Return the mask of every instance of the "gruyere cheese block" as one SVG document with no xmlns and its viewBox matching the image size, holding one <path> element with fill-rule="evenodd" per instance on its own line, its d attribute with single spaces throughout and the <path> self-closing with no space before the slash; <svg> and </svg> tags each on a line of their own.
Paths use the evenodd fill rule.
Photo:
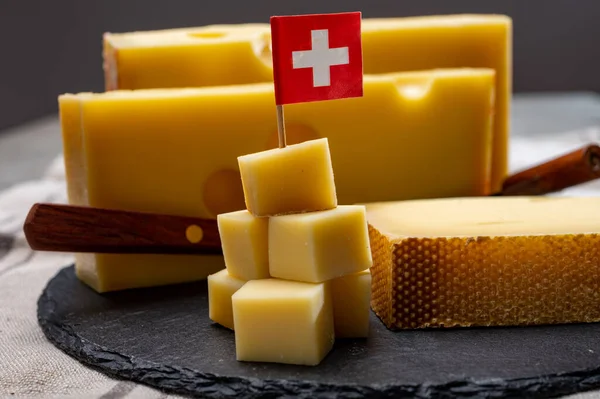
<svg viewBox="0 0 600 399">
<path fill-rule="evenodd" d="M 242 210 L 218 215 L 217 220 L 221 244 L 226 267 L 230 275 L 246 280 L 269 278 L 268 253 L 268 219 L 255 217 L 246 210 Z"/>
<path fill-rule="evenodd" d="M 207 277 L 209 312 L 209 318 L 213 321 L 225 327 L 234 330 L 234 325 L 232 303 L 232 297 L 247 281 L 232 276 L 226 269 L 220 271 Z"/>
<path fill-rule="evenodd" d="M 59 99 L 69 203 L 78 205 L 211 218 L 223 213 L 245 209 L 245 204 L 237 157 L 274 148 L 278 145 L 272 83 L 254 85 L 187 89 L 123 91 L 94 94 L 63 95 Z M 327 137 L 331 151 L 338 201 L 346 204 L 398 199 L 484 195 L 489 193 L 493 79 L 493 70 L 450 70 L 365 76 L 363 98 L 298 104 L 286 110 L 287 139 L 290 144 Z M 170 256 L 96 255 L 76 262 L 80 277 L 99 291 L 201 278 L 211 274 L 198 265 L 202 258 Z M 140 281 L 123 277 L 134 268 L 144 277 Z M 144 263 L 153 258 L 157 268 L 145 268 Z M 162 278 L 177 269 L 176 277 Z"/>
<path fill-rule="evenodd" d="M 249 212 L 260 217 L 302 212 L 308 212 L 332 209 L 337 206 L 337 198 L 330 153 L 327 138 L 322 138 L 280 148 L 273 149 L 238 157 L 238 161 L 242 182 L 246 206 Z"/>
<path fill-rule="evenodd" d="M 364 270 L 371 267 L 372 263 L 367 224 L 364 205 L 343 205 L 333 209 L 324 211 L 269 217 L 269 268 L 271 276 L 283 279 L 316 283 L 325 281 Z"/>
<path fill-rule="evenodd" d="M 491 188 L 498 192 L 507 173 L 507 155 L 510 97 L 512 82 L 512 26 L 510 17 L 498 15 L 447 15 L 404 18 L 376 19 L 364 19 L 361 25 L 364 66 L 364 73 L 373 74 L 439 68 L 474 67 L 493 68 L 496 72 L 494 143 Z M 272 80 L 272 62 L 270 50 L 270 27 L 266 24 L 216 25 L 203 27 L 119 34 L 105 34 L 104 39 L 104 63 L 106 90 L 206 86 L 264 82 Z M 362 123 L 369 123 L 379 115 L 372 114 Z"/>
<path fill-rule="evenodd" d="M 372 308 L 390 329 L 432 327 L 518 325 L 600 321 L 600 293 L 598 289 L 600 273 L 600 198 L 520 197 L 492 197 L 486 198 L 446 199 L 382 203 L 366 205 L 374 264 L 372 270 Z"/>
<path fill-rule="evenodd" d="M 235 333 L 236 355 L 238 361 L 271 362 L 302 365 L 318 365 L 331 349 L 335 339 L 330 289 L 326 283 L 314 284 L 274 279 L 251 280 L 234 294 L 232 298 Z"/>
<path fill-rule="evenodd" d="M 369 328 L 371 289 L 371 275 L 369 269 L 360 272 L 351 274 L 331 280 L 331 288 L 334 319 L 334 329 L 336 338 L 366 338 L 369 334 Z"/>
</svg>

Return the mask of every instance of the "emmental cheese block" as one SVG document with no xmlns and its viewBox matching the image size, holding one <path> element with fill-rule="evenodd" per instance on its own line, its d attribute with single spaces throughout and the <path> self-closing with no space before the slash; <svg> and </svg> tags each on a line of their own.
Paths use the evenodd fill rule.
<svg viewBox="0 0 600 399">
<path fill-rule="evenodd" d="M 217 214 L 246 209 L 237 157 L 277 147 L 277 131 L 272 84 L 190 89 L 119 91 L 96 94 L 64 94 L 59 99 L 70 203 L 76 204 L 214 218 Z M 298 104 L 286 111 L 286 127 L 289 144 L 327 137 L 330 148 L 338 200 L 345 204 L 391 200 L 453 196 L 476 196 L 490 194 L 490 172 L 491 128 L 493 108 L 494 72 L 487 69 L 464 69 L 392 74 L 365 77 L 363 98 Z"/>
<path fill-rule="evenodd" d="M 250 24 L 246 25 L 215 25 L 203 27 L 119 34 L 105 34 L 104 39 L 104 64 L 106 90 L 229 85 L 272 81 L 273 74 L 270 47 L 270 29 L 268 24 Z M 510 97 L 512 81 L 512 26 L 510 17 L 498 15 L 447 15 L 404 18 L 376 19 L 363 19 L 361 28 L 365 74 L 374 74 L 440 68 L 475 67 L 493 68 L 496 72 L 494 146 L 491 187 L 498 192 L 507 173 L 507 155 Z"/>
<path fill-rule="evenodd" d="M 380 203 L 366 205 L 374 263 L 372 270 L 372 308 L 390 329 L 437 327 L 523 325 L 600 321 L 600 198 L 521 197 L 448 199 Z"/>
<path fill-rule="evenodd" d="M 69 202 L 78 205 L 210 218 L 214 219 L 219 214 L 246 209 L 237 157 L 277 147 L 277 131 L 272 83 L 253 85 L 186 89 L 119 91 L 97 94 L 66 94 L 59 98 Z M 467 69 L 392 74 L 365 77 L 363 98 L 300 104 L 286 111 L 287 138 L 290 144 L 326 137 L 329 143 L 339 204 L 430 197 L 487 195 L 490 191 L 491 128 L 493 109 L 494 72 L 486 69 Z M 82 279 L 99 291 L 154 285 L 203 278 L 217 270 L 204 271 L 199 257 L 116 255 L 94 255 L 77 260 L 77 270 Z M 144 277 L 139 280 L 123 276 L 130 272 Z M 156 263 L 156 268 L 146 268 L 148 258 Z"/>
</svg>

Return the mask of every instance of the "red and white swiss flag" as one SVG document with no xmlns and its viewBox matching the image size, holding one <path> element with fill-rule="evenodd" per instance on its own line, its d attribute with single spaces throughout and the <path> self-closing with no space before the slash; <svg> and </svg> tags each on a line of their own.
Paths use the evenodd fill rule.
<svg viewBox="0 0 600 399">
<path fill-rule="evenodd" d="M 271 16 L 272 47 L 275 93 L 276 105 L 356 97 L 361 97 L 363 93 L 363 70 L 361 36 L 361 12 L 356 12 L 289 16 Z"/>
</svg>

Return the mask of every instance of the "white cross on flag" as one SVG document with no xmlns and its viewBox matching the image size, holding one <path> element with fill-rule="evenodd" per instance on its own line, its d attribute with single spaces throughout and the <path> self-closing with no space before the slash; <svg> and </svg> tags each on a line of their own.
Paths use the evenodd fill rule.
<svg viewBox="0 0 600 399">
<path fill-rule="evenodd" d="M 271 17 L 272 45 L 276 105 L 315 101 L 328 100 L 352 97 L 361 97 L 363 93 L 363 72 L 361 34 L 361 12 L 345 13 Z"/>
</svg>

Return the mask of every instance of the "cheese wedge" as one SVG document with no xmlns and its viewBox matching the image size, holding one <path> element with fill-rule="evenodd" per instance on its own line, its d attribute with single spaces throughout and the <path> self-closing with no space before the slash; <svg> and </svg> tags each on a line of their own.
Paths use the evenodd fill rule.
<svg viewBox="0 0 600 399">
<path fill-rule="evenodd" d="M 367 204 L 367 214 L 374 264 L 372 270 L 372 308 L 390 329 L 469 326 L 518 325 L 600 321 L 600 198 L 520 197 L 492 197 L 488 198 L 446 199 Z"/>
<path fill-rule="evenodd" d="M 365 74 L 374 74 L 440 68 L 475 67 L 493 68 L 496 72 L 494 147 L 492 174 L 492 191 L 499 191 L 507 172 L 507 153 L 512 75 L 512 33 L 511 18 L 499 15 L 447 15 L 404 18 L 376 19 L 364 19 L 361 26 Z M 105 34 L 104 39 L 104 64 L 106 90 L 228 85 L 271 81 L 273 76 L 270 48 L 270 29 L 268 24 L 250 24 L 246 25 L 215 25 L 203 27 L 119 34 Z M 377 118 L 378 114 L 370 114 L 361 122 L 366 125 Z"/>
<path fill-rule="evenodd" d="M 219 214 L 246 209 L 237 157 L 277 147 L 277 131 L 272 83 L 254 85 L 187 89 L 123 91 L 94 94 L 62 95 L 59 99 L 69 200 L 70 204 L 210 218 L 214 219 Z M 290 144 L 326 137 L 330 147 L 338 201 L 347 204 L 409 198 L 485 195 L 489 193 L 492 107 L 494 73 L 490 70 L 451 70 L 371 76 L 365 78 L 365 97 L 356 99 L 300 104 L 286 111 L 287 135 Z M 98 255 L 77 262 L 80 277 L 100 291 L 163 284 L 202 278 L 215 271 L 198 267 L 203 258 L 172 256 L 155 258 L 156 268 L 144 268 L 145 257 L 130 255 Z M 123 276 L 128 273 L 144 275 L 140 281 Z M 378 117 L 364 122 L 370 114 Z M 415 95 L 414 86 L 423 90 Z"/>
</svg>

